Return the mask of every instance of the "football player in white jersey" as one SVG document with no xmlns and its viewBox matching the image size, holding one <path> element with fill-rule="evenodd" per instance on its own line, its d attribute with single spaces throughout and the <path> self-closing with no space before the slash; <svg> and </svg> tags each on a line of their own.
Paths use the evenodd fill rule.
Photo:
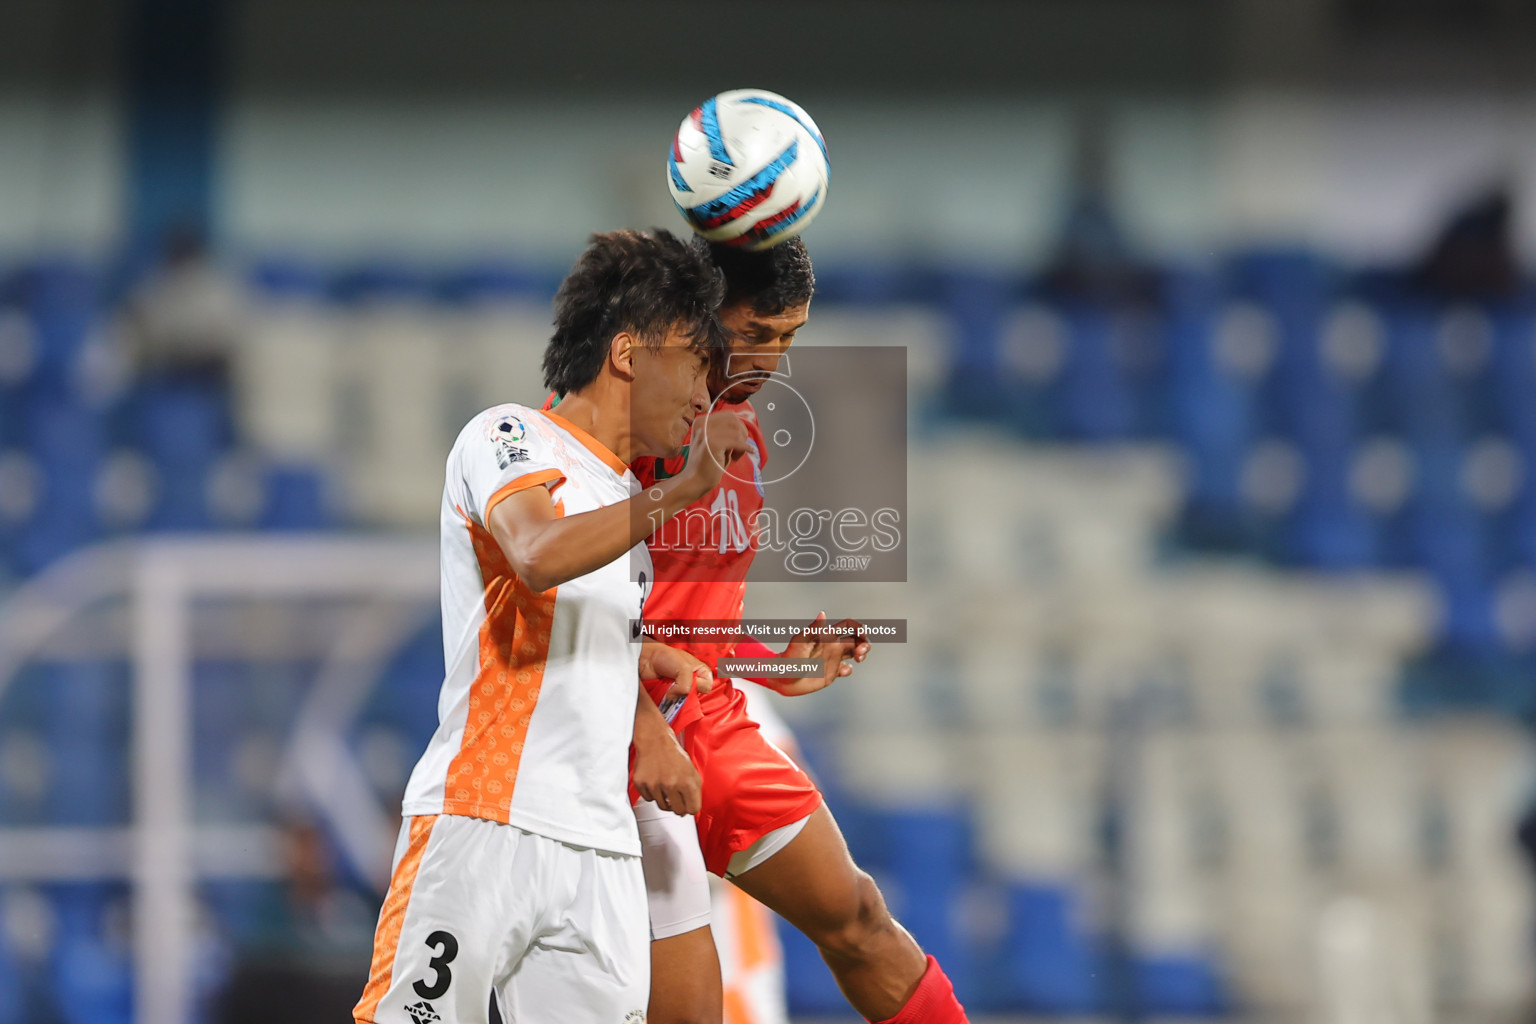
<svg viewBox="0 0 1536 1024">
<path fill-rule="evenodd" d="M 638 838 L 628 788 L 631 738 L 649 763 L 635 765 L 641 794 L 679 813 L 698 810 L 698 779 L 638 680 L 662 678 L 707 688 L 710 674 L 695 658 L 662 644 L 642 643 L 636 625 L 653 576 L 644 541 L 656 527 L 719 484 L 722 469 L 746 450 L 746 431 L 733 415 L 707 430 L 709 458 L 691 458 L 688 470 L 642 491 L 627 465 L 639 456 L 675 454 L 709 404 L 705 373 L 724 345 L 716 315 L 722 291 L 718 270 L 665 231 L 595 235 L 555 299 L 555 330 L 544 360 L 546 384 L 563 397 L 558 413 L 509 404 L 484 411 L 463 429 L 448 459 L 442 510 L 442 595 L 446 672 L 438 707 L 439 726 L 409 781 L 391 881 L 376 933 L 370 978 L 353 1018 L 371 1024 L 484 1024 L 494 1013 L 504 1021 L 614 1024 L 643 1021 L 649 986 L 649 925 Z"/>
</svg>

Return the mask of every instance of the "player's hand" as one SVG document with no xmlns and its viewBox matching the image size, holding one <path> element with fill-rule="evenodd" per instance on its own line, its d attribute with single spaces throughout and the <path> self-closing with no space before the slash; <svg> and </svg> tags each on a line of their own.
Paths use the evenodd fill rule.
<svg viewBox="0 0 1536 1024">
<path fill-rule="evenodd" d="M 679 815 L 697 814 L 701 807 L 702 781 L 700 775 L 670 729 L 658 730 L 637 730 L 634 740 L 635 758 L 631 777 L 637 792 L 663 809 Z"/>
<path fill-rule="evenodd" d="M 694 500 L 703 496 L 718 486 L 726 468 L 749 450 L 749 434 L 740 416 L 733 412 L 714 412 L 695 420 L 692 429 L 689 454 L 686 465 L 679 477 L 690 492 L 697 491 Z"/>
<path fill-rule="evenodd" d="M 861 623 L 853 619 L 844 619 L 834 625 L 831 636 L 812 636 L 812 631 L 824 631 L 827 625 L 826 613 L 821 611 L 807 629 L 792 640 L 783 653 L 782 657 L 796 659 L 820 659 L 824 667 L 823 675 L 793 679 L 772 679 L 767 685 L 785 696 L 798 696 L 828 687 L 838 679 L 852 674 L 854 666 L 848 662 L 863 662 L 871 648 Z"/>
<path fill-rule="evenodd" d="M 643 644 L 639 667 L 640 679 L 670 679 L 674 681 L 668 695 L 685 696 L 695 688 L 699 693 L 708 693 L 713 689 L 714 677 L 708 666 L 695 656 L 678 648 L 655 641 L 648 641 Z"/>
</svg>

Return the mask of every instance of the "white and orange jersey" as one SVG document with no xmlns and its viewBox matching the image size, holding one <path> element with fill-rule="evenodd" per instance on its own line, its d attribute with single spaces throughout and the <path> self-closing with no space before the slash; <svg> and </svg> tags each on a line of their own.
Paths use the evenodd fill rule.
<svg viewBox="0 0 1536 1024">
<path fill-rule="evenodd" d="M 640 489 L 636 478 L 609 449 L 556 414 L 506 404 L 483 412 L 463 428 L 448 458 L 441 517 L 442 603 L 446 673 L 438 704 L 439 726 L 408 781 L 403 815 L 460 815 L 501 822 L 568 844 L 628 855 L 640 854 L 635 818 L 628 798 L 628 753 L 634 724 L 640 647 L 631 636 L 632 620 L 639 619 L 653 574 L 645 544 L 601 568 L 543 593 L 534 593 L 516 576 L 486 526 L 493 508 L 509 495 L 536 485 L 550 489 L 558 516 L 581 513 L 626 500 Z"/>
</svg>

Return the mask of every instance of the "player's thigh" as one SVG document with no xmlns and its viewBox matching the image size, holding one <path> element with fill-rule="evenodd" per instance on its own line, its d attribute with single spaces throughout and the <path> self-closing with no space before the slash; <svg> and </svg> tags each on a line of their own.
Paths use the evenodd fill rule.
<svg viewBox="0 0 1536 1024">
<path fill-rule="evenodd" d="M 496 891 L 512 873 L 517 840 L 526 835 L 504 826 L 457 816 L 431 816 L 412 818 L 406 823 L 407 840 L 397 860 L 376 933 L 369 982 L 353 1014 L 356 1020 L 383 1024 L 413 1024 L 425 1020 L 454 1024 L 482 1024 L 487 1018 L 490 989 L 509 941 L 518 929 L 515 910 Z"/>
<path fill-rule="evenodd" d="M 730 879 L 734 884 L 813 938 L 819 933 L 844 928 L 869 908 L 872 883 L 853 861 L 843 836 L 829 810 L 823 805 L 813 811 L 794 839 L 766 860 Z"/>
<path fill-rule="evenodd" d="M 648 901 L 651 935 L 654 940 L 670 938 L 708 925 L 711 915 L 711 899 L 709 879 L 700 850 L 695 822 L 691 816 L 679 816 L 661 809 L 651 801 L 642 801 L 634 807 L 642 848 L 642 861 Z"/>
<path fill-rule="evenodd" d="M 708 870 L 723 876 L 733 855 L 780 827 L 808 816 L 821 802 L 821 795 L 809 777 L 781 750 L 769 742 L 744 711 L 745 699 L 741 699 L 691 727 L 690 748 L 703 779 L 703 804 L 698 818 L 700 841 Z"/>
<path fill-rule="evenodd" d="M 505 1024 L 542 1024 L 559 1020 L 560 1024 L 641 1024 L 644 1020 L 650 981 L 650 938 L 644 878 L 640 858 L 562 847 L 569 856 L 562 865 L 557 883 L 565 904 L 553 915 L 553 923 L 537 935 L 503 981 L 498 980 L 497 993 Z"/>
<path fill-rule="evenodd" d="M 684 933 L 654 940 L 651 945 L 652 975 L 649 1003 L 649 1024 L 721 1024 L 723 1002 L 722 979 L 716 944 L 710 927 L 706 925 Z"/>
</svg>

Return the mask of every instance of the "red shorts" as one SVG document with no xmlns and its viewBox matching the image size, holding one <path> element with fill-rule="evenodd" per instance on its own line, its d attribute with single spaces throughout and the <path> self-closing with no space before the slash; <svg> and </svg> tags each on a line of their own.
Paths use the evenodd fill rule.
<svg viewBox="0 0 1536 1024">
<path fill-rule="evenodd" d="M 699 696 L 702 715 L 682 729 L 683 744 L 702 777 L 702 809 L 695 819 L 706 868 L 722 878 L 733 855 L 748 848 L 768 833 L 807 817 L 822 804 L 822 796 L 810 778 L 790 758 L 764 738 L 756 722 L 746 714 L 746 697 L 729 681 L 718 677 L 713 692 Z"/>
</svg>

